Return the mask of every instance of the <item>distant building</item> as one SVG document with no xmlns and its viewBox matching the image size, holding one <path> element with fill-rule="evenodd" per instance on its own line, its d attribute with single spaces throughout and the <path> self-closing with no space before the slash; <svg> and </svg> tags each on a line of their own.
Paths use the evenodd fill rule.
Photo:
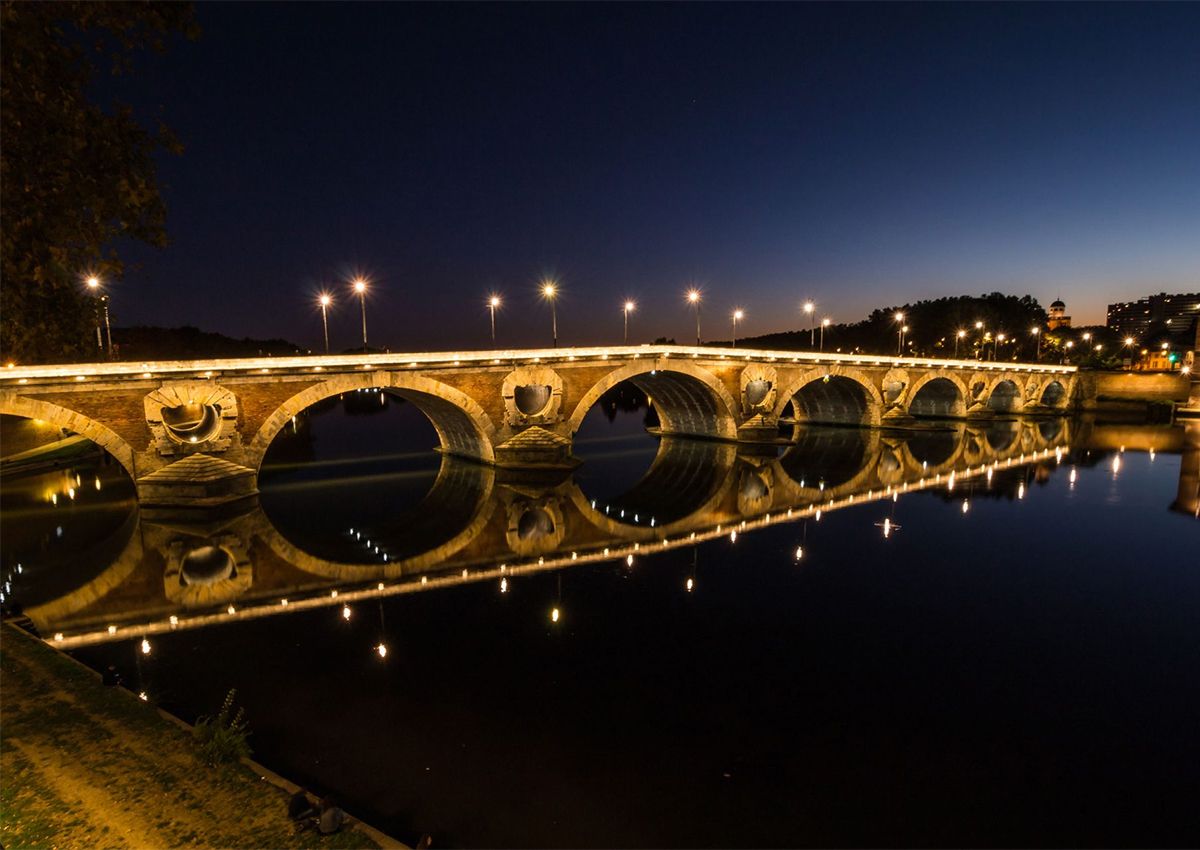
<svg viewBox="0 0 1200 850">
<path fill-rule="evenodd" d="M 1071 316 L 1065 315 L 1065 303 L 1061 300 L 1056 300 L 1049 306 L 1047 326 L 1051 331 L 1060 328 L 1071 328 Z"/>
<path fill-rule="evenodd" d="M 1131 335 L 1139 339 L 1152 324 L 1164 323 L 1171 333 L 1182 333 L 1191 329 L 1193 323 L 1200 314 L 1200 293 L 1182 294 L 1171 294 L 1162 293 L 1141 298 L 1137 301 L 1108 305 L 1106 326 L 1122 335 Z"/>
</svg>

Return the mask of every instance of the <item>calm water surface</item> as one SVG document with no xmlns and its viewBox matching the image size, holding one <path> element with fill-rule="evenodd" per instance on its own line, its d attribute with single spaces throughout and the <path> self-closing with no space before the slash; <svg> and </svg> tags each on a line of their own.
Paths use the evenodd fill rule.
<svg viewBox="0 0 1200 850">
<path fill-rule="evenodd" d="M 86 641 L 72 651 L 94 667 L 116 664 L 132 688 L 188 720 L 215 709 L 230 687 L 246 707 L 258 759 L 407 841 L 431 831 L 439 846 L 1138 845 L 1195 845 L 1200 839 L 1200 525 L 1194 517 L 1200 440 L 1179 426 L 1109 425 L 1093 422 L 1009 423 L 898 434 L 806 428 L 795 445 L 748 455 L 717 443 L 658 442 L 635 399 L 606 399 L 589 416 L 576 449 L 584 464 L 564 481 L 516 481 L 435 455 L 436 434 L 411 406 L 368 393 L 309 413 L 276 442 L 261 479 L 261 507 L 199 528 L 139 515 L 120 467 L 98 461 L 3 482 L 5 605 L 20 604 L 42 631 Z M 214 613 L 213 625 L 150 633 L 153 652 L 141 654 L 139 625 Z M 425 574 L 435 586 L 372 596 L 354 590 L 417 582 Z M 598 556 L 540 570 L 573 551 Z M 654 551 L 661 536 L 680 544 Z"/>
</svg>

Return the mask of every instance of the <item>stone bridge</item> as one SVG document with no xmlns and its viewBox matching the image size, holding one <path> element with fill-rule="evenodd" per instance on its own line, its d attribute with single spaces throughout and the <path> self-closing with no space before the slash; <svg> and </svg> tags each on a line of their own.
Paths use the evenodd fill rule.
<svg viewBox="0 0 1200 850">
<path fill-rule="evenodd" d="M 1076 368 L 1064 366 L 658 345 L 648 346 L 449 353 L 354 355 L 24 367 L 0 370 L 0 413 L 38 419 L 83 436 L 102 446 L 128 470 L 144 503 L 216 502 L 254 493 L 261 464 L 274 437 L 298 414 L 326 398 L 365 389 L 379 389 L 409 401 L 432 421 L 443 452 L 500 467 L 570 467 L 572 439 L 589 410 L 608 389 L 628 380 L 649 395 L 665 433 L 732 442 L 778 441 L 780 424 L 904 425 L 918 418 L 973 419 L 1005 414 L 1055 413 L 1066 408 L 1077 388 Z"/>
<path fill-rule="evenodd" d="M 236 516 L 158 519 L 133 505 L 126 521 L 92 551 L 72 553 L 63 570 L 83 578 L 65 594 L 59 581 L 50 597 L 25 600 L 25 610 L 46 638 L 68 647 L 361 601 L 379 596 L 431 590 L 467 582 L 517 580 L 520 576 L 599 562 L 631 562 L 645 555 L 806 519 L 873 502 L 889 503 L 911 493 L 934 489 L 955 500 L 1010 494 L 1019 484 L 1004 476 L 1025 475 L 1032 465 L 1047 474 L 1065 458 L 1074 438 L 1069 418 L 959 423 L 936 430 L 811 429 L 783 453 L 764 455 L 729 442 L 665 438 L 645 476 L 629 491 L 606 502 L 589 499 L 572 476 L 540 486 L 503 484 L 491 467 L 444 458 L 436 482 L 412 514 L 351 528 L 333 553 L 303 538 L 304 528 L 280 528 L 256 502 Z"/>
</svg>

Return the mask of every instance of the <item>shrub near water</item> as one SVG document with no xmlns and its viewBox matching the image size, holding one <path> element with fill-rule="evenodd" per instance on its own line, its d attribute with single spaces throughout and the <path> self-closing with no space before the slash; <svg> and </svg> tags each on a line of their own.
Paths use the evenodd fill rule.
<svg viewBox="0 0 1200 850">
<path fill-rule="evenodd" d="M 227 694 L 222 706 L 216 716 L 203 716 L 196 722 L 194 729 L 194 735 L 198 743 L 201 757 L 210 766 L 237 761 L 252 754 L 248 743 L 249 729 L 244 717 L 244 709 L 240 708 L 233 714 L 233 706 L 237 689 L 231 689 Z"/>
</svg>

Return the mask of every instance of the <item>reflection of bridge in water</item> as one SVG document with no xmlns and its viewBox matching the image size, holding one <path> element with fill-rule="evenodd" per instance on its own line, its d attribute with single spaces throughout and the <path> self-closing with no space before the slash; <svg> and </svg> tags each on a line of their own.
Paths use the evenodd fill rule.
<svg viewBox="0 0 1200 850">
<path fill-rule="evenodd" d="M 25 611 L 42 632 L 64 647 L 116 640 L 472 582 L 490 581 L 588 563 L 615 562 L 812 517 L 850 506 L 929 489 L 968 489 L 1006 470 L 1060 462 L 1073 442 L 1075 422 L 1058 418 L 960 423 L 929 431 L 817 428 L 798 429 L 793 443 L 782 451 L 762 449 L 752 455 L 731 443 L 664 438 L 649 470 L 629 492 L 606 503 L 589 499 L 571 477 L 551 483 L 503 482 L 494 468 L 445 458 L 432 488 L 416 509 L 369 527 L 346 529 L 346 546 L 321 548 L 285 536 L 258 505 L 237 516 L 182 522 L 136 513 L 99 547 L 111 553 L 104 568 L 78 587 L 49 599 L 31 600 Z"/>
</svg>

